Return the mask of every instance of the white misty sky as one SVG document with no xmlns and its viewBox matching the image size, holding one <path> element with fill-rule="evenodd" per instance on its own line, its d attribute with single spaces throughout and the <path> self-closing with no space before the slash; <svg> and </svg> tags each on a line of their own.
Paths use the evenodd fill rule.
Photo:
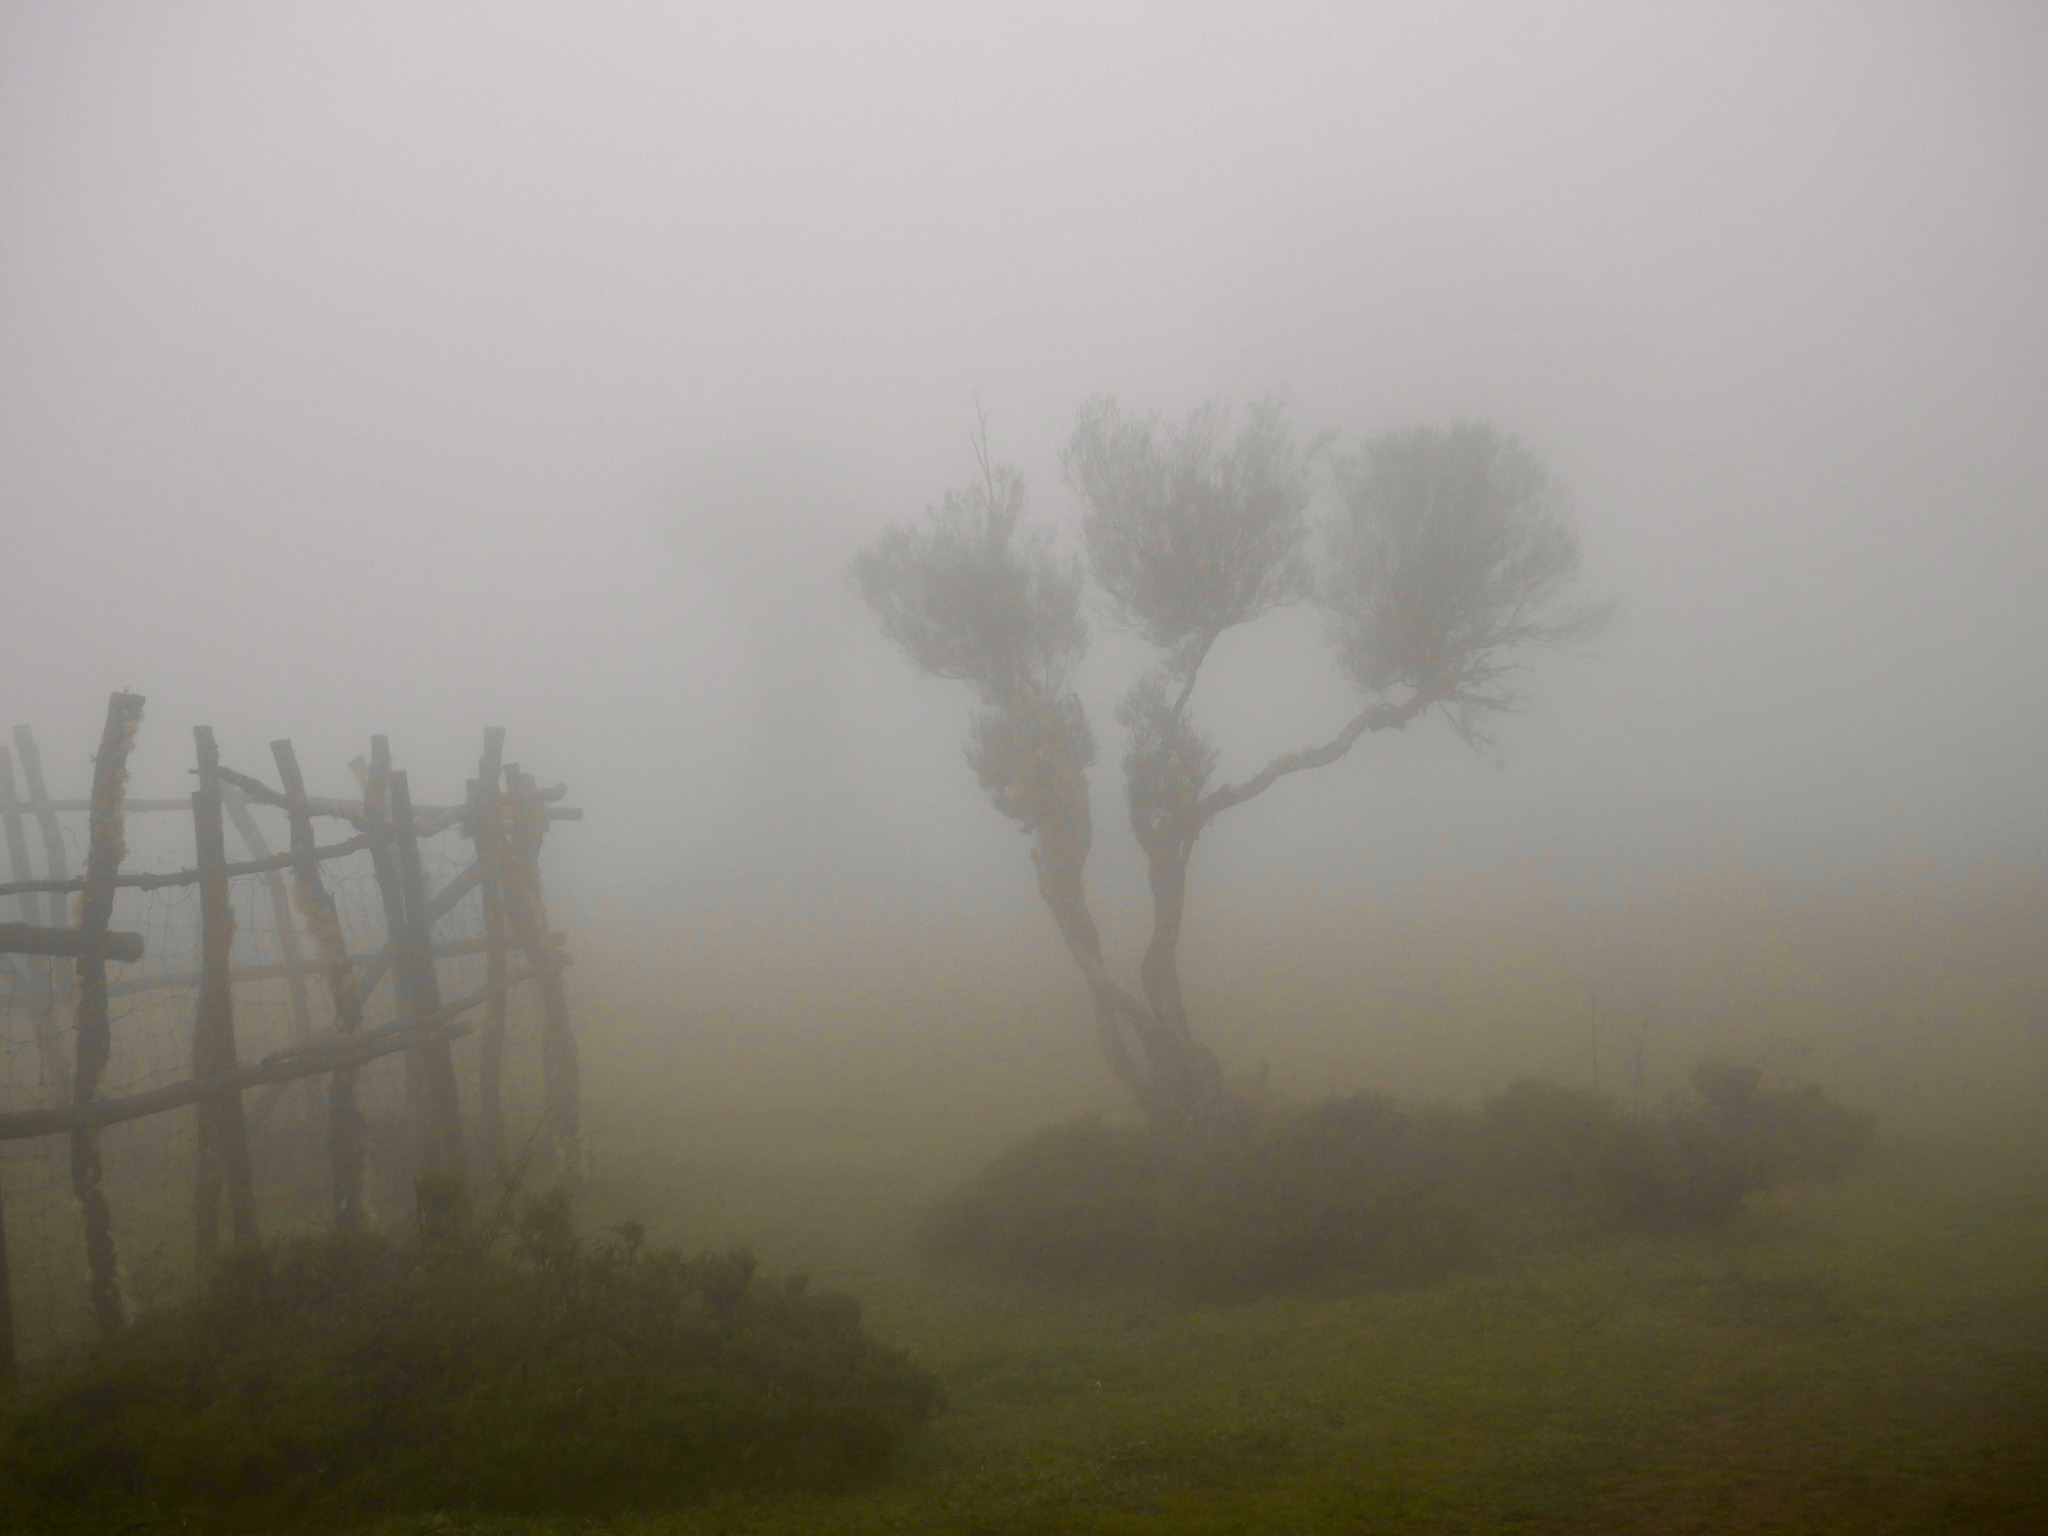
<svg viewBox="0 0 2048 1536">
<path fill-rule="evenodd" d="M 1731 837 L 1796 864 L 1919 850 L 1952 857 L 2044 851 L 2048 536 L 2048 26 L 2030 5 L 1153 6 L 83 5 L 15 0 L 0 15 L 0 723 L 33 722 L 56 775 L 80 786 L 108 689 L 150 696 L 137 791 L 181 791 L 193 723 L 215 724 L 230 762 L 268 775 L 268 740 L 293 735 L 319 789 L 381 729 L 428 800 L 456 793 L 485 722 L 511 726 L 513 752 L 592 811 L 560 849 L 577 894 L 698 898 L 874 884 L 918 898 L 1030 899 L 1023 853 L 959 760 L 965 693 L 908 677 L 838 578 L 857 544 L 965 478 L 976 391 L 1048 520 L 1073 528 L 1056 456 L 1080 400 L 1105 389 L 1139 410 L 1289 387 L 1301 425 L 1359 433 L 1479 415 L 1522 433 L 1575 489 L 1594 587 L 1622 594 L 1629 622 L 1589 656 L 1541 658 L 1496 770 L 1429 728 L 1273 794 L 1206 840 L 1205 862 L 1364 883 L 1509 853 L 1592 873 Z M 1347 704 L 1300 615 L 1225 644 L 1197 700 L 1232 773 L 1327 733 Z M 1086 676 L 1100 734 L 1100 878 L 1127 878 L 1108 706 L 1139 657 L 1105 635 Z"/>
</svg>

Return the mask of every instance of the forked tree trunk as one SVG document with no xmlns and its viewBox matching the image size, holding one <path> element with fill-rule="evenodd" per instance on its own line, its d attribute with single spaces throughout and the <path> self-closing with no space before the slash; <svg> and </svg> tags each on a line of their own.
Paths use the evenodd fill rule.
<svg viewBox="0 0 2048 1536">
<path fill-rule="evenodd" d="M 1196 1038 L 1186 1013 L 1177 961 L 1185 908 L 1187 867 L 1192 850 L 1192 839 L 1170 835 L 1155 839 L 1147 849 L 1148 877 L 1154 912 L 1154 929 L 1141 965 L 1141 985 L 1164 1042 L 1161 1069 L 1171 1074 L 1174 1094 L 1197 1126 L 1209 1126 L 1230 1104 L 1215 1054 Z"/>
<path fill-rule="evenodd" d="M 1230 1134 L 1243 1126 L 1246 1106 L 1224 1083 L 1218 1058 L 1196 1035 L 1186 1011 L 1177 963 L 1185 916 L 1187 869 L 1199 834 L 1220 813 L 1253 799 L 1284 777 L 1339 761 L 1365 733 L 1403 728 L 1434 701 L 1434 694 L 1419 691 L 1408 699 L 1363 709 L 1333 740 L 1318 748 L 1282 755 L 1253 777 L 1175 806 L 1133 805 L 1132 828 L 1146 854 L 1154 925 L 1140 969 L 1142 1001 L 1115 983 L 1103 961 L 1099 936 L 1086 902 L 1083 873 L 1091 836 L 1085 773 L 1077 766 L 1057 777 L 1052 810 L 1035 825 L 1039 888 L 1091 990 L 1103 1049 L 1120 1081 L 1160 1129 L 1204 1136 Z"/>
<path fill-rule="evenodd" d="M 1099 932 L 1086 901 L 1083 873 L 1093 831 L 1084 783 L 1077 783 L 1059 797 L 1059 806 L 1036 825 L 1033 857 L 1041 895 L 1088 986 L 1096 1013 L 1098 1040 L 1114 1073 L 1157 1128 L 1173 1133 L 1202 1130 L 1215 1122 L 1226 1099 L 1214 1055 L 1194 1039 L 1179 1008 L 1179 984 L 1169 940 L 1162 965 L 1154 968 L 1148 951 L 1147 991 L 1156 968 L 1176 1011 L 1170 1015 L 1132 995 L 1112 977 L 1103 958 Z M 1185 857 L 1181 858 L 1179 880 L 1184 887 Z"/>
</svg>

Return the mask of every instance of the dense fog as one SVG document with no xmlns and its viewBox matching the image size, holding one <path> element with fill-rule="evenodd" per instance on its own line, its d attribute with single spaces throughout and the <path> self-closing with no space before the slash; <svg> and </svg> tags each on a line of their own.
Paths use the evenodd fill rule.
<svg viewBox="0 0 2048 1536">
<path fill-rule="evenodd" d="M 1963 878 L 1988 858 L 2037 871 L 2044 851 L 2047 414 L 2048 31 L 2029 7 L 1027 7 L 146 7 L 17 4 L 0 11 L 0 458 L 8 720 L 34 723 L 55 777 L 80 791 L 108 690 L 148 695 L 134 791 L 182 794 L 192 724 L 214 724 L 228 762 L 261 769 L 272 737 L 293 736 L 316 793 L 346 790 L 344 763 L 383 730 L 427 799 L 454 799 L 487 722 L 511 727 L 511 753 L 590 812 L 550 846 L 552 892 L 581 914 L 734 925 L 824 957 L 879 913 L 908 926 L 1009 912 L 1051 942 L 1014 829 L 992 813 L 960 757 L 969 693 L 911 674 L 843 579 L 852 552 L 973 476 L 976 412 L 1068 549 L 1078 541 L 1058 456 L 1082 400 L 1107 391 L 1136 413 L 1287 391 L 1304 436 L 1485 417 L 1520 435 L 1573 493 L 1590 593 L 1619 597 L 1623 622 L 1597 643 L 1534 659 L 1493 763 L 1427 720 L 1282 787 L 1202 842 L 1190 921 L 1232 928 L 1262 913 L 1394 900 L 1433 881 L 1540 882 L 1594 907 L 1707 867 L 1827 888 L 1871 870 Z M 1228 778 L 1328 734 L 1352 709 L 1310 608 L 1226 636 L 1196 698 Z M 1137 941 L 1141 866 L 1123 824 L 1112 707 L 1144 655 L 1099 614 L 1080 686 L 1101 740 L 1092 879 L 1118 945 Z"/>
<path fill-rule="evenodd" d="M 486 720 L 592 809 L 573 877 L 578 895 L 687 902 L 699 892 L 878 881 L 913 900 L 1014 881 L 1006 840 L 956 756 L 964 698 L 906 675 L 839 579 L 854 546 L 969 477 L 977 397 L 1050 524 L 1071 529 L 1056 457 L 1080 401 L 1104 390 L 1142 411 L 1290 389 L 1299 425 L 1345 433 L 1478 415 L 1525 436 L 1575 492 L 1593 585 L 1624 597 L 1627 625 L 1587 656 L 1545 659 L 1496 771 L 1424 728 L 1296 789 L 1205 857 L 1375 884 L 1443 859 L 1488 862 L 1508 847 L 1590 869 L 1729 835 L 1804 865 L 1913 847 L 1937 858 L 2042 851 L 2045 441 L 2043 27 L 2027 8 L 1300 8 L 1035 7 L 1006 15 L 911 8 L 81 8 L 17 3 L 0 16 L 0 420 L 10 706 L 69 764 L 88 753 L 108 689 L 150 696 L 139 789 L 179 772 L 187 724 L 215 723 L 233 759 L 284 733 L 330 778 L 373 729 L 451 777 Z M 1218 656 L 1207 704 L 1232 770 L 1318 732 L 1345 704 L 1309 623 L 1278 623 Z M 1131 669 L 1105 634 L 1087 673 L 1099 714 Z"/>
<path fill-rule="evenodd" d="M 2040 1531 L 2048 1478 L 2048 686 L 2048 9 L 2028 3 L 608 4 L 0 2 L 0 1527 L 737 1532 Z M 146 697 L 121 822 L 82 800 L 134 694 Z"/>
</svg>

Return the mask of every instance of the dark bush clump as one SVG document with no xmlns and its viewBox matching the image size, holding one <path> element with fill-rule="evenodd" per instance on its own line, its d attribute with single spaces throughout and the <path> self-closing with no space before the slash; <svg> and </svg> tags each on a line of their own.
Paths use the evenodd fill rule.
<svg viewBox="0 0 2048 1536">
<path fill-rule="evenodd" d="M 1700 1117 L 1714 1134 L 1741 1148 L 1755 1163 L 1754 1175 L 1767 1185 L 1805 1178 L 1826 1180 L 1837 1177 L 1869 1143 L 1872 1128 L 1867 1116 L 1827 1100 L 1816 1085 L 1796 1090 L 1765 1089 L 1758 1069 L 1709 1060 L 1695 1070 L 1692 1081 L 1702 1104 Z"/>
<path fill-rule="evenodd" d="M 1204 1149 L 1160 1195 L 1165 1212 L 1159 1258 L 1167 1272 L 1206 1293 L 1236 1294 L 1335 1273 L 1392 1282 L 1426 1279 L 1470 1260 L 1479 1248 L 1478 1212 L 1467 1189 L 1470 1151 L 1461 1121 L 1449 1114 L 1413 1112 L 1384 1095 L 1368 1093 L 1328 1100 L 1297 1113 L 1272 1118 L 1242 1140 Z"/>
<path fill-rule="evenodd" d="M 937 1203 L 924 1222 L 923 1236 L 928 1249 L 939 1256 L 967 1260 L 1022 1277 L 1049 1279 L 1129 1275 L 1149 1266 L 1158 1243 L 1159 1201 L 1175 1149 L 1136 1128 L 1106 1125 L 1093 1116 L 1035 1132 L 1002 1152 L 960 1188 Z"/>
<path fill-rule="evenodd" d="M 1517 1082 L 1473 1113 L 1410 1109 L 1383 1095 L 1363 1094 L 1264 1117 L 1237 1134 L 1196 1143 L 1090 1120 L 1052 1128 L 1018 1142 L 936 1208 L 925 1230 L 928 1247 L 939 1258 L 997 1273 L 1042 1279 L 1145 1278 L 1216 1294 L 1238 1294 L 1326 1277 L 1392 1281 L 1425 1280 L 1518 1247 L 1727 1220 L 1749 1194 L 1796 1178 L 1833 1177 L 1869 1138 L 1868 1122 L 1818 1093 L 1765 1090 L 1754 1071 L 1709 1064 L 1696 1073 L 1697 1097 L 1653 1118 L 1633 1118 L 1602 1095 L 1535 1080 Z"/>
<path fill-rule="evenodd" d="M 413 1251 L 371 1238 L 300 1239 L 232 1258 L 192 1301 L 153 1318 L 23 1396 L 0 1447 L 0 1481 L 64 1503 L 126 1496 L 160 1502 L 339 1508 L 473 1506 L 611 1508 L 741 1480 L 828 1484 L 875 1468 L 938 1403 L 935 1378 L 864 1333 L 852 1299 L 760 1282 L 745 1250 L 693 1257 L 648 1247 L 633 1223 L 594 1246 L 578 1241 L 561 1198 L 526 1202 L 513 1258 L 454 1243 Z"/>
</svg>

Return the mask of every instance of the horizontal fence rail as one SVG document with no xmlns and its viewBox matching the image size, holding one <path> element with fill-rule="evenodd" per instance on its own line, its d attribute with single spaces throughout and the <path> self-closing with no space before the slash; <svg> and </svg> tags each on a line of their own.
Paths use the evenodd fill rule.
<svg viewBox="0 0 2048 1536">
<path fill-rule="evenodd" d="M 0 953 L 77 957 L 83 953 L 88 941 L 80 930 L 73 928 L 55 928 L 19 923 L 0 923 Z M 105 958 L 128 962 L 138 961 L 143 957 L 144 943 L 142 934 L 109 931 L 99 935 L 99 950 Z"/>
</svg>

